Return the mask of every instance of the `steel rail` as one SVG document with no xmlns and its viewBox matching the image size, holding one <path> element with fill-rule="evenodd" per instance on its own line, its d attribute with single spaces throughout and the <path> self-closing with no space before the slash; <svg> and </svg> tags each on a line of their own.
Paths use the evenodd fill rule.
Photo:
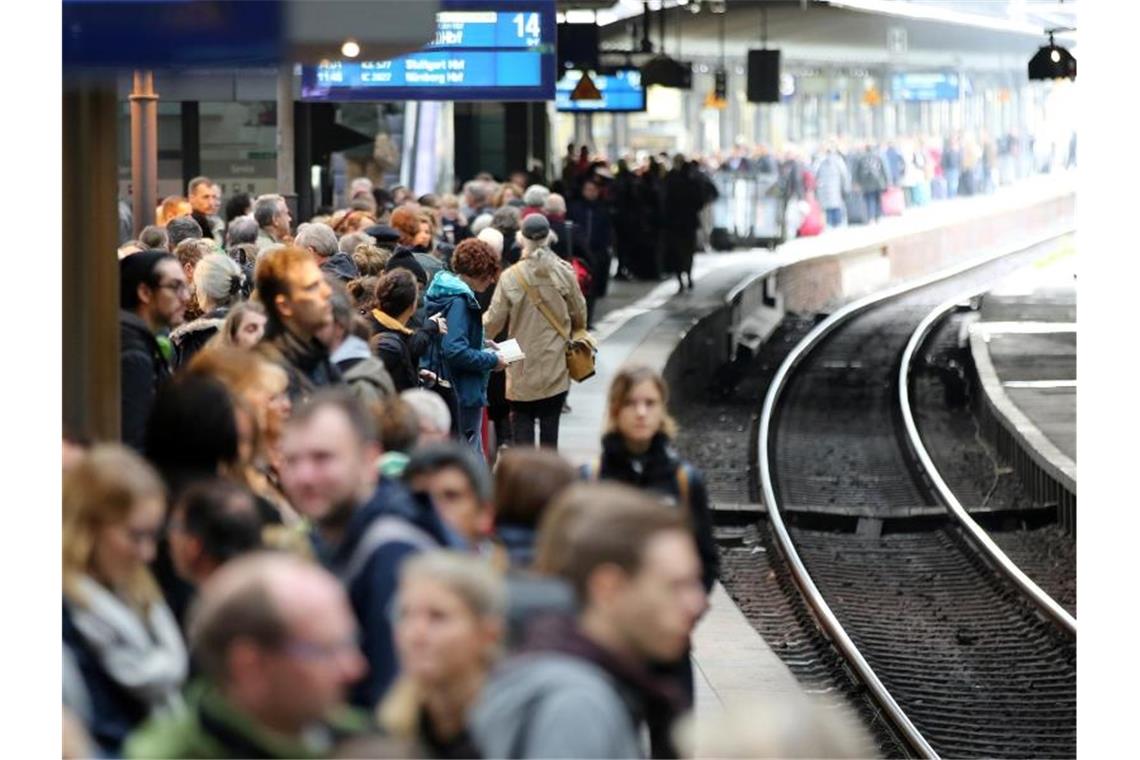
<svg viewBox="0 0 1140 760">
<path fill-rule="evenodd" d="M 758 463 L 763 499 L 780 549 L 802 594 L 825 633 L 837 647 L 906 742 L 916 753 L 925 758 L 940 758 L 937 753 L 901 708 L 855 645 L 816 586 L 794 546 L 781 514 L 775 492 L 770 450 L 772 424 L 778 401 L 792 371 L 814 347 L 846 320 L 882 302 L 934 283 L 949 279 L 1004 257 L 1016 254 L 1047 241 L 1067 234 L 1072 230 L 1067 229 L 1043 235 L 1013 251 L 1008 250 L 983 255 L 916 280 L 903 283 L 857 300 L 840 308 L 818 324 L 787 355 L 770 383 L 763 403 L 757 439 Z"/>
<path fill-rule="evenodd" d="M 1047 616 L 1072 636 L 1076 636 L 1077 628 L 1076 619 L 1026 575 L 997 545 L 988 534 L 968 513 L 943 478 L 924 445 L 916 425 L 910 403 L 909 384 L 911 365 L 919 347 L 943 316 L 962 301 L 984 293 L 986 289 L 972 289 L 941 304 L 926 316 L 914 331 L 903 352 L 898 375 L 899 399 L 903 423 L 912 451 L 941 501 L 950 513 L 966 531 L 978 550 L 984 555 L 1026 596 Z"/>
</svg>

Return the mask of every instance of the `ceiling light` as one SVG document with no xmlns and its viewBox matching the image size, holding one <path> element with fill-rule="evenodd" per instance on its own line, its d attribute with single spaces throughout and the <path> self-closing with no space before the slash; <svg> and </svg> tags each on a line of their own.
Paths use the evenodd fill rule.
<svg viewBox="0 0 1140 760">
<path fill-rule="evenodd" d="M 359 44 L 350 38 L 344 42 L 341 49 L 343 55 L 348 58 L 355 58 L 360 54 L 361 50 Z"/>
</svg>

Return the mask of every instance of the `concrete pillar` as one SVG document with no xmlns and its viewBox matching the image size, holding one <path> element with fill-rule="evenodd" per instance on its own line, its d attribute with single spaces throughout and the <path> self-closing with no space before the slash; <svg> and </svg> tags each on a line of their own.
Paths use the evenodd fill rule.
<svg viewBox="0 0 1140 760">
<path fill-rule="evenodd" d="M 153 71 L 135 71 L 133 75 L 133 85 L 130 97 L 132 187 L 134 235 L 138 235 L 142 229 L 155 222 L 155 210 L 159 200 L 157 190 L 157 109 L 158 95 L 154 90 Z"/>
<path fill-rule="evenodd" d="M 64 424 L 76 433 L 98 440 L 117 440 L 120 434 L 119 284 L 117 256 L 117 186 L 118 182 L 117 129 L 118 105 L 114 77 L 100 79 L 68 75 L 62 99 L 62 186 L 63 190 L 62 259 L 62 414 Z M 139 219 L 139 201 L 149 213 L 148 220 L 153 221 L 155 203 L 151 197 L 141 193 L 137 180 L 134 186 L 136 230 L 148 223 Z"/>
<path fill-rule="evenodd" d="M 294 132 L 293 65 L 285 62 L 279 69 L 276 92 L 277 108 L 276 151 L 277 173 L 277 192 L 285 197 L 296 223 L 300 221 L 297 217 L 294 152 L 295 139 Z"/>
</svg>

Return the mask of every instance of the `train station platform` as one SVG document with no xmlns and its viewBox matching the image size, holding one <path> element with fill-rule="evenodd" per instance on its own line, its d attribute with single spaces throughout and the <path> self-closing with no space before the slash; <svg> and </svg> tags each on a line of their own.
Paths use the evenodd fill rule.
<svg viewBox="0 0 1140 760">
<path fill-rule="evenodd" d="M 970 345 L 979 383 L 985 395 L 985 406 L 999 436 L 1006 439 L 1050 478 L 1076 496 L 1076 254 L 1071 246 L 1011 277 L 983 296 L 980 318 L 970 326 Z"/>
<path fill-rule="evenodd" d="M 675 279 L 658 282 L 611 282 L 609 295 L 597 305 L 594 334 L 600 340 L 595 377 L 572 387 L 567 401 L 573 409 L 562 416 L 559 452 L 576 464 L 593 463 L 599 452 L 609 383 L 619 367 L 633 361 L 665 369 L 673 394 L 672 403 L 683 403 L 685 392 L 698 392 L 732 350 L 725 345 L 766 323 L 774 327 L 792 302 L 803 304 L 822 298 L 817 292 L 802 297 L 816 262 L 844 262 L 855 256 L 856 265 L 833 278 L 839 283 L 819 305 L 829 309 L 901 278 L 916 277 L 983 252 L 981 247 L 956 252 L 950 243 L 936 256 L 913 254 L 915 242 L 941 236 L 957 242 L 964 227 L 977 226 L 979 219 L 993 219 L 995 213 L 1035 216 L 1024 228 L 1029 238 L 1053 221 L 1050 214 L 1042 214 L 1042 205 L 1072 198 L 1072 177 L 1037 178 L 986 196 L 952 200 L 917 209 L 873 225 L 830 230 L 817 237 L 789 241 L 773 251 L 757 249 L 697 254 L 693 265 L 694 290 L 679 295 Z M 718 584 L 711 599 L 711 608 L 693 636 L 698 716 L 746 700 L 801 690 L 800 684 Z M 884 252 L 901 243 L 901 253 L 886 272 L 878 268 L 877 260 L 889 261 Z M 669 376 L 671 368 L 693 381 L 686 385 Z M 869 250 L 876 260 L 870 267 L 863 260 Z M 770 286 L 765 280 L 779 281 L 779 292 Z"/>
</svg>

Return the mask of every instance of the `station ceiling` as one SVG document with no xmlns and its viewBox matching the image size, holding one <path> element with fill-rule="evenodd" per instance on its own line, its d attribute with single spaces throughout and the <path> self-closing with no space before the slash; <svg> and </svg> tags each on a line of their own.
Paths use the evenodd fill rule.
<svg viewBox="0 0 1140 760">
<path fill-rule="evenodd" d="M 880 0 L 727 0 L 725 14 L 712 13 L 707 3 L 696 15 L 686 5 L 665 8 L 665 49 L 671 56 L 697 60 L 718 60 L 721 54 L 720 29 L 724 25 L 724 56 L 730 61 L 740 62 L 748 49 L 761 47 L 762 15 L 767 15 L 767 47 L 781 50 L 785 63 L 907 70 L 941 68 L 1025 75 L 1027 60 L 1048 40 L 1044 30 L 1056 26 L 1075 26 L 1075 4 L 1020 2 L 884 2 Z M 599 21 L 611 20 L 602 29 L 602 49 L 632 49 L 631 22 L 637 25 L 639 38 L 642 16 L 635 11 L 643 4 L 622 0 L 601 11 L 595 3 Z M 659 1 L 652 2 L 650 40 L 660 50 Z M 1057 39 L 1075 51 L 1073 35 L 1063 34 Z M 1000 12 L 1008 6 L 1018 6 L 1009 13 Z M 899 40 L 905 38 L 905 47 L 900 49 Z"/>
</svg>

